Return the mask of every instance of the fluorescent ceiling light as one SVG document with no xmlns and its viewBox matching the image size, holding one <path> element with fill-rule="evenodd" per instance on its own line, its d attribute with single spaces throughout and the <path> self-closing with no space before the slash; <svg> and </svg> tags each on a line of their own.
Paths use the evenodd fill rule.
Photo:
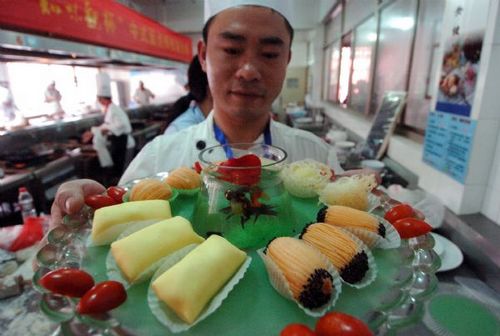
<svg viewBox="0 0 500 336">
<path fill-rule="evenodd" d="M 389 18 L 387 25 L 390 28 L 399 29 L 404 31 L 409 30 L 413 28 L 415 24 L 414 18 L 412 17 L 395 17 L 390 19 Z"/>
</svg>

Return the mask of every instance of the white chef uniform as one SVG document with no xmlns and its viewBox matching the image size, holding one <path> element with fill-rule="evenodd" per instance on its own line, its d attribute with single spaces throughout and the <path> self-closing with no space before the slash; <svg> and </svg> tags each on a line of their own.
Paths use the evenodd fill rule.
<svg viewBox="0 0 500 336">
<path fill-rule="evenodd" d="M 144 147 L 131 163 L 122 176 L 119 183 L 124 184 L 135 179 L 156 175 L 156 173 L 170 171 L 181 166 L 191 167 L 199 158 L 200 150 L 221 144 L 215 139 L 212 113 L 207 117 L 202 123 L 181 130 L 175 134 L 158 136 Z M 330 146 L 312 133 L 290 127 L 284 124 L 271 120 L 270 129 L 272 145 L 282 148 L 288 153 L 286 162 L 292 162 L 308 158 L 327 164 L 337 173 L 343 171 L 338 162 L 334 147 Z M 265 142 L 262 134 L 254 143 L 261 143 Z"/>
</svg>

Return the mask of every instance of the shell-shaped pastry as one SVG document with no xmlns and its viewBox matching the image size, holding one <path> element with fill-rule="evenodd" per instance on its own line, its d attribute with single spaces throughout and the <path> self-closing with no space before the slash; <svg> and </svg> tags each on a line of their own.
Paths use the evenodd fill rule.
<svg viewBox="0 0 500 336">
<path fill-rule="evenodd" d="M 194 189 L 199 187 L 201 183 L 201 178 L 199 174 L 194 170 L 190 168 L 186 167 L 181 167 L 174 170 L 166 177 L 164 181 L 168 183 L 172 187 L 178 189 Z"/>
<path fill-rule="evenodd" d="M 153 199 L 168 200 L 172 195 L 172 190 L 170 186 L 166 183 L 156 179 L 144 179 L 133 186 L 130 195 L 130 201 L 147 200 L 155 200 Z"/>
<path fill-rule="evenodd" d="M 386 233 L 386 228 L 377 218 L 368 212 L 359 210 L 345 206 L 334 205 L 332 206 L 324 207 L 320 209 L 317 215 L 317 222 L 326 223 L 345 228 L 361 228 L 375 233 L 385 239 Z"/>
<path fill-rule="evenodd" d="M 323 223 L 310 224 L 305 228 L 300 237 L 302 239 L 316 248 L 327 257 L 338 270 L 341 277 L 344 281 L 353 284 L 361 282 L 365 277 L 369 269 L 369 265 L 367 252 L 363 250 L 361 246 L 353 239 L 352 235 L 340 228 Z"/>
<path fill-rule="evenodd" d="M 335 290 L 333 283 L 333 275 L 328 271 L 329 267 L 327 262 L 321 254 L 313 247 L 298 239 L 287 237 L 280 237 L 271 241 L 266 249 L 265 253 L 278 267 L 282 272 L 287 281 L 293 296 L 300 304 L 306 308 L 313 309 L 323 306 L 329 302 Z"/>
</svg>

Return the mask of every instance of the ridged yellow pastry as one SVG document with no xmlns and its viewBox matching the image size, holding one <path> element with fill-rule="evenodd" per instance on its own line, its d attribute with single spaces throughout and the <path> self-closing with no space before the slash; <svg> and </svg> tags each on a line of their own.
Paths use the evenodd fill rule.
<svg viewBox="0 0 500 336">
<path fill-rule="evenodd" d="M 385 238 L 385 228 L 376 217 L 367 212 L 345 206 L 335 205 L 321 208 L 317 215 L 317 221 L 320 222 L 330 224 L 341 227 L 360 228 L 376 233 Z"/>
<path fill-rule="evenodd" d="M 149 200 L 168 200 L 172 195 L 172 190 L 170 186 L 166 183 L 162 181 L 154 179 L 144 179 L 139 182 L 133 186 L 130 195 L 130 201 Z"/>
<path fill-rule="evenodd" d="M 240 250 L 223 238 L 217 235 L 212 235 L 189 253 L 181 260 L 161 275 L 151 284 L 156 296 L 167 305 L 184 321 L 190 324 L 194 322 L 209 302 L 234 274 L 246 259 L 246 253 Z"/>
<path fill-rule="evenodd" d="M 315 247 L 325 255 L 339 271 L 341 277 L 346 281 L 350 283 L 356 283 L 362 280 L 368 269 L 368 258 L 365 252 L 360 249 L 357 244 L 347 232 L 337 227 L 323 223 L 316 223 L 306 227 L 300 236 L 300 238 Z"/>
<path fill-rule="evenodd" d="M 91 235 L 94 245 L 102 245 L 110 243 L 115 240 L 120 234 L 132 224 L 143 222 L 148 222 L 152 223 L 172 217 L 169 201 L 159 200 L 150 200 L 146 201 L 128 202 L 120 204 L 105 207 L 95 210 Z"/>
<path fill-rule="evenodd" d="M 328 266 L 317 249 L 298 239 L 286 237 L 280 237 L 271 241 L 266 249 L 265 253 L 278 267 L 282 272 L 288 283 L 290 289 L 295 299 L 301 303 L 304 307 L 312 309 L 321 307 L 329 301 L 334 290 L 333 283 L 333 277 L 328 271 Z"/>
<path fill-rule="evenodd" d="M 111 244 L 111 252 L 119 268 L 129 283 L 133 283 L 151 266 L 162 258 L 169 255 L 179 249 L 190 244 L 201 243 L 204 239 L 196 234 L 193 230 L 190 222 L 187 219 L 177 216 L 151 225 Z"/>
<path fill-rule="evenodd" d="M 194 170 L 190 168 L 186 167 L 181 167 L 174 170 L 166 177 L 164 181 L 168 183 L 172 187 L 178 189 L 194 189 L 199 187 L 201 183 L 201 178 L 199 174 Z"/>
</svg>

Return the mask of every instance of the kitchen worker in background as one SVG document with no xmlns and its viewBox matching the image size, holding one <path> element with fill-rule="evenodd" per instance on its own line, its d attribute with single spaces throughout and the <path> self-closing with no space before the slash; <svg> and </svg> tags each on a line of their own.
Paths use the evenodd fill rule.
<svg viewBox="0 0 500 336">
<path fill-rule="evenodd" d="M 111 167 L 106 175 L 105 180 L 108 185 L 115 185 L 123 172 L 127 152 L 127 148 L 132 148 L 136 145 L 131 135 L 132 129 L 129 118 L 125 111 L 117 105 L 112 102 L 111 93 L 111 82 L 109 76 L 105 73 L 99 73 L 96 78 L 97 82 L 97 99 L 102 108 L 104 115 L 104 122 L 100 126 L 92 128 L 92 135 L 86 134 L 83 138 L 88 138 L 94 136 L 94 148 L 99 149 L 95 140 L 96 135 L 106 137 L 109 143 L 109 151 L 111 158 Z M 105 167 L 109 164 L 104 164 L 100 159 L 101 166 Z M 95 133 L 100 131 L 100 135 Z"/>
<path fill-rule="evenodd" d="M 139 81 L 139 86 L 136 90 L 133 98 L 136 103 L 141 106 L 149 105 L 151 100 L 155 98 L 155 96 L 149 89 L 145 88 L 143 81 Z"/>
<path fill-rule="evenodd" d="M 4 127 L 11 122 L 15 120 L 16 116 L 16 109 L 17 109 L 15 105 L 13 96 L 7 81 L 0 81 L 0 106 L 1 110 L 0 119 L 0 127 Z"/>
<path fill-rule="evenodd" d="M 287 163 L 309 158 L 328 164 L 337 174 L 343 172 L 338 162 L 334 149 L 312 133 L 286 126 L 271 119 L 271 105 L 282 89 L 287 67 L 291 57 L 291 44 L 293 37 L 293 30 L 286 18 L 279 12 L 268 7 L 252 5 L 247 5 L 223 9 L 207 21 L 203 30 L 203 40 L 198 42 L 198 53 L 200 62 L 207 75 L 213 99 L 213 110 L 203 122 L 170 135 L 159 136 L 145 146 L 128 167 L 121 179 L 120 185 L 137 178 L 142 178 L 164 171 L 169 171 L 180 166 L 191 166 L 198 160 L 199 152 L 205 148 L 219 144 L 244 143 L 267 143 L 283 148 L 288 152 Z M 85 196 L 104 192 L 105 188 L 93 180 L 77 180 L 64 183 L 58 190 L 52 208 L 52 225 L 59 225 L 62 214 L 72 214 L 80 211 Z M 361 171 L 350 171 L 350 175 Z"/>
<path fill-rule="evenodd" d="M 48 107 L 47 114 L 53 119 L 61 119 L 64 117 L 65 113 L 61 105 L 62 94 L 56 89 L 56 85 L 55 81 L 51 81 L 47 87 L 44 94 L 45 96 L 45 102 Z"/>
<path fill-rule="evenodd" d="M 193 58 L 188 69 L 188 82 L 186 85 L 188 91 L 187 95 L 181 97 L 174 103 L 170 111 L 174 120 L 169 124 L 164 133 L 165 134 L 172 134 L 182 129 L 202 122 L 210 112 L 213 106 L 212 96 L 211 95 L 206 74 L 202 68 L 197 55 L 193 57 Z"/>
</svg>

